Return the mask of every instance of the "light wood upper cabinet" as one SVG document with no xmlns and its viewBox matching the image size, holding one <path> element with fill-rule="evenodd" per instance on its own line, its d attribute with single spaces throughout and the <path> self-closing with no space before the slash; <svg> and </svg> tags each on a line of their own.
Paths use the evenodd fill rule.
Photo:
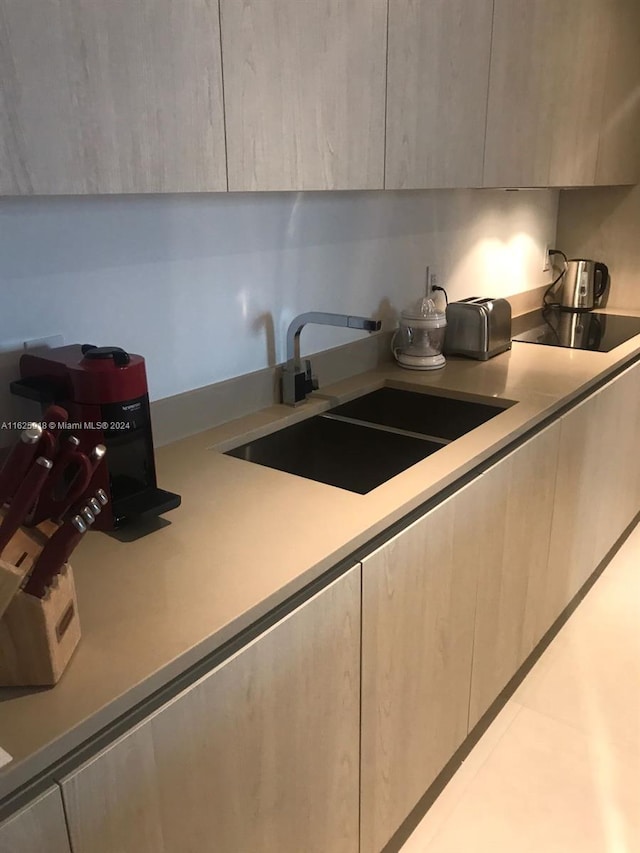
<svg viewBox="0 0 640 853">
<path fill-rule="evenodd" d="M 552 61 L 557 70 L 554 83 L 552 141 L 548 186 L 577 186 L 594 184 L 601 129 L 604 91 L 604 71 L 609 42 L 609 25 L 608 0 L 563 0 L 561 4 L 564 13 L 553 43 L 558 59 Z"/>
<path fill-rule="evenodd" d="M 221 0 L 221 15 L 229 184 L 229 190 L 381 189 L 383 185 L 387 0 Z"/>
<path fill-rule="evenodd" d="M 637 0 L 608 0 L 606 5 L 609 22 L 610 35 L 606 60 L 606 70 L 603 106 L 600 121 L 600 136 L 595 183 L 603 185 L 634 184 L 640 181 L 640 5 Z"/>
<path fill-rule="evenodd" d="M 0 0 L 0 194 L 60 194 L 206 191 L 227 189 L 222 98 L 218 7 L 216 0 L 140 0 L 116 3 L 111 0 L 62 0 L 33 4 L 19 0 Z"/>
<path fill-rule="evenodd" d="M 480 477 L 438 506 L 363 561 L 361 801 L 361 853 L 378 853 L 393 835 L 467 734 L 477 568 L 479 560 L 491 559 L 496 533 L 484 525 L 484 497 Z"/>
<path fill-rule="evenodd" d="M 59 787 L 52 787 L 41 796 L 0 825 L 0 853 L 71 853 L 66 827 L 61 795 Z"/>
<path fill-rule="evenodd" d="M 59 0 L 39 3 L 36 15 L 28 0 L 0 0 L 0 195 L 204 192 L 210 191 L 403 189 L 496 186 L 576 186 L 640 181 L 640 4 L 635 0 L 261 0 L 139 0 L 123 4 L 105 0 Z"/>
<path fill-rule="evenodd" d="M 493 0 L 431 0 L 427 3 L 414 0 L 389 0 L 389 29 L 386 136 L 386 188 L 481 187 L 482 183 L 483 158 L 491 39 Z"/>
<path fill-rule="evenodd" d="M 484 186 L 569 186 L 594 184 L 604 90 L 604 73 L 609 33 L 607 3 L 599 0 L 495 0 L 485 153 Z"/>
<path fill-rule="evenodd" d="M 482 475 L 483 502 L 486 526 L 492 531 L 493 543 L 492 554 L 479 559 L 478 589 L 475 622 L 474 650 L 469 719 L 469 729 L 474 726 L 532 651 L 550 625 L 544 622 L 544 598 L 546 589 L 548 548 L 551 527 L 559 443 L 560 425 L 556 422 L 529 440 Z"/>
<path fill-rule="evenodd" d="M 562 25 L 561 11 L 563 3 L 556 0 L 495 0 L 485 149 L 484 186 L 545 186 L 548 182 L 549 176 L 551 141 L 554 121 L 553 96 L 558 64 L 557 55 L 560 37 L 556 32 Z"/>
<path fill-rule="evenodd" d="M 240 853 L 280 853 L 303 850 L 307 853 L 357 853 L 359 800 L 360 566 L 355 567 L 327 587 L 61 782 L 74 853 Z"/>
</svg>

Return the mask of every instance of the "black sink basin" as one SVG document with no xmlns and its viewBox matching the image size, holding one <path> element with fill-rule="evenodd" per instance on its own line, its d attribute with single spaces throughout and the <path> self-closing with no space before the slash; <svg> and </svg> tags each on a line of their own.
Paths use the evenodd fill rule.
<svg viewBox="0 0 640 853">
<path fill-rule="evenodd" d="M 385 387 L 330 410 L 332 414 L 347 418 L 448 440 L 455 440 L 499 414 L 511 405 L 511 401 L 502 401 L 497 405 L 457 399 L 436 395 Z"/>
<path fill-rule="evenodd" d="M 443 444 L 331 418 L 321 415 L 309 419 L 233 449 L 226 454 L 357 493 L 364 494 L 441 448 Z"/>
<path fill-rule="evenodd" d="M 329 411 L 228 451 L 228 455 L 358 493 L 365 494 L 503 411 L 512 401 L 502 401 L 498 404 L 470 401 L 391 388 L 382 388 Z"/>
</svg>

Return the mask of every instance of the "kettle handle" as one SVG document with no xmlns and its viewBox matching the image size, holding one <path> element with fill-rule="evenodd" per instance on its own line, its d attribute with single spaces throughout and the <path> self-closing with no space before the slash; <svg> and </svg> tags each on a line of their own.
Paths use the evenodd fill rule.
<svg viewBox="0 0 640 853">
<path fill-rule="evenodd" d="M 595 288 L 594 299 L 600 299 L 604 294 L 608 285 L 609 271 L 607 265 L 597 261 L 594 266 L 594 279 L 596 274 L 600 272 L 600 279 L 598 284 Z"/>
</svg>

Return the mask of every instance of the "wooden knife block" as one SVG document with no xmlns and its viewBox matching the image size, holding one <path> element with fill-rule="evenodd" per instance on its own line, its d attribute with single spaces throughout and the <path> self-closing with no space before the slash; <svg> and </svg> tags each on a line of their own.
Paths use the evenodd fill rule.
<svg viewBox="0 0 640 853">
<path fill-rule="evenodd" d="M 52 686 L 57 683 L 69 662 L 80 638 L 80 627 L 75 587 L 71 566 L 67 564 L 43 599 L 35 597 L 20 590 L 20 584 L 30 570 L 48 538 L 57 527 L 49 521 L 35 528 L 20 528 L 4 551 L 4 559 L 0 559 L 0 687 L 13 686 Z"/>
</svg>

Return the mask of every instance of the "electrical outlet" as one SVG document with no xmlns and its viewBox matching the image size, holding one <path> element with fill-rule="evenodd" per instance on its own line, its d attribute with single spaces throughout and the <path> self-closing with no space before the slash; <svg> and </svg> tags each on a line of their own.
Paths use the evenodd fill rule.
<svg viewBox="0 0 640 853">
<path fill-rule="evenodd" d="M 436 291 L 434 290 L 438 285 L 438 277 L 436 272 L 432 272 L 432 268 L 428 265 L 426 266 L 425 285 L 425 296 L 430 297 Z"/>
<path fill-rule="evenodd" d="M 64 337 L 59 334 L 57 335 L 53 335 L 37 339 L 33 339 L 23 342 L 23 349 L 26 351 L 30 351 L 38 349 L 49 349 L 62 346 L 64 345 Z"/>
<path fill-rule="evenodd" d="M 543 263 L 542 272 L 549 272 L 551 269 L 551 261 L 549 251 L 550 247 L 547 245 L 544 250 L 543 259 Z"/>
</svg>

